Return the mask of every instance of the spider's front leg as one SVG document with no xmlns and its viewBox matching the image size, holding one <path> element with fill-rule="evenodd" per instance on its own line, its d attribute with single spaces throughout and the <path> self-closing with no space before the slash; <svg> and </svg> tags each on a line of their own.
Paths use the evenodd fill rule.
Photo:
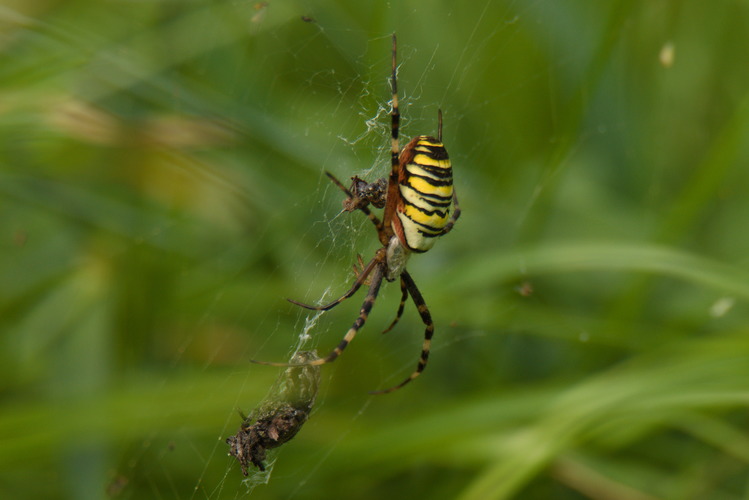
<svg viewBox="0 0 749 500">
<path fill-rule="evenodd" d="M 309 365 L 314 366 L 325 364 L 334 361 L 343 351 L 353 339 L 357 333 L 364 325 L 373 307 L 379 292 L 381 285 L 386 273 L 385 249 L 381 248 L 376 254 L 372 262 L 374 263 L 371 275 L 371 283 L 366 297 L 361 307 L 359 315 L 338 345 L 325 358 L 317 359 L 298 364 L 269 362 L 255 360 L 251 360 L 252 363 L 281 367 Z"/>
<path fill-rule="evenodd" d="M 379 292 L 379 290 L 385 275 L 385 263 L 381 260 L 372 272 L 372 283 L 367 294 L 360 310 L 360 313 L 337 347 L 334 348 L 319 364 L 332 362 L 338 357 L 353 339 L 358 332 L 364 325 L 373 307 Z M 382 251 L 377 253 L 382 256 Z"/>
<path fill-rule="evenodd" d="M 343 295 L 339 298 L 328 304 L 320 306 L 314 306 L 306 304 L 287 298 L 288 301 L 294 304 L 310 310 L 326 311 L 334 307 L 343 301 L 353 296 L 366 281 L 381 259 L 376 255 L 369 263 L 366 267 L 363 267 L 352 287 Z"/>
</svg>

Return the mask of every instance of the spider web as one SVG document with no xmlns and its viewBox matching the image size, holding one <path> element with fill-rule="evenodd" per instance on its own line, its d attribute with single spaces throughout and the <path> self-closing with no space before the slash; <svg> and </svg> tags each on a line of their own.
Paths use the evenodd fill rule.
<svg viewBox="0 0 749 500">
<path fill-rule="evenodd" d="M 343 180 L 354 175 L 371 180 L 384 176 L 389 168 L 390 101 L 389 66 L 389 32 L 367 40 L 367 52 L 379 51 L 372 63 L 359 62 L 360 72 L 354 80 L 338 80 L 337 75 L 323 71 L 308 75 L 298 91 L 300 101 L 318 86 L 318 81 L 332 79 L 339 88 L 340 104 L 354 88 L 359 87 L 358 108 L 347 109 L 334 104 L 333 113 L 343 111 L 349 115 L 344 122 L 337 124 L 324 115 L 306 117 L 316 126 L 330 129 L 318 169 L 330 171 Z M 340 210 L 343 194 L 320 174 L 317 186 L 293 206 L 300 211 L 309 211 L 314 221 L 310 230 L 298 236 L 301 241 L 315 239 L 321 227 L 323 236 L 314 246 L 323 249 L 323 258 L 311 257 L 302 245 L 292 258 L 295 270 L 314 268 L 312 279 L 299 284 L 302 296 L 293 298 L 312 304 L 323 304 L 335 299 L 349 287 L 355 276 L 350 267 L 360 255 L 366 263 L 378 245 L 370 222 L 360 213 L 348 214 Z M 401 83 L 399 95 L 401 103 L 401 146 L 417 133 L 436 134 L 436 110 L 442 105 L 450 111 L 450 94 L 459 89 L 470 89 L 470 83 L 462 81 L 459 69 L 454 69 L 442 94 L 437 101 L 425 102 L 421 95 L 439 64 L 441 48 L 439 43 L 426 51 L 402 41 L 399 47 L 399 67 L 412 66 L 410 74 L 418 77 Z M 356 317 L 364 291 L 327 313 L 294 309 L 297 335 L 280 328 L 267 332 L 269 341 L 280 336 L 288 338 L 289 346 L 280 359 L 288 359 L 298 350 L 317 349 L 322 356 L 337 344 L 345 330 L 330 326 L 341 322 L 326 317 L 343 317 L 345 326 Z M 230 496 L 246 497 L 263 492 L 257 487 L 273 481 L 276 463 L 287 453 L 294 453 L 283 448 L 273 454 L 265 472 L 253 471 L 247 479 L 239 478 L 236 464 L 230 461 L 220 483 L 212 490 L 204 490 L 207 498 Z M 324 443 L 315 463 L 307 464 L 276 480 L 297 482 L 289 498 L 296 497 L 336 450 L 337 445 L 347 438 L 357 419 L 366 412 L 376 398 L 361 394 L 358 410 L 333 441 Z M 389 321 L 395 310 L 397 289 L 384 285 L 375 308 L 380 318 L 372 316 L 346 354 L 357 349 L 367 349 L 372 340 L 363 340 Z M 361 376 L 356 373 L 362 366 L 340 369 L 339 364 L 323 366 L 323 382 L 317 407 L 325 407 L 326 394 L 334 378 Z M 513 29 L 517 14 L 497 22 L 487 20 L 484 15 L 491 2 L 485 2 L 483 11 L 477 11 L 475 31 L 494 25 L 490 38 L 500 32 Z M 406 342 L 374 345 L 380 356 L 386 357 L 405 352 L 417 353 L 422 339 L 415 336 Z M 379 373 L 379 383 L 371 389 L 386 387 L 399 380 L 413 368 L 414 358 L 401 365 L 401 372 L 394 374 Z M 484 43 L 474 32 L 468 36 L 469 43 L 460 58 L 461 65 L 470 64 L 469 46 Z M 300 40 L 300 46 L 326 35 L 327 24 L 319 22 L 307 39 Z M 232 410 L 227 417 L 221 436 L 230 434 L 238 422 Z M 223 460 L 224 444 L 219 442 L 212 457 L 206 460 L 206 471 L 216 459 Z M 278 352 L 270 353 L 261 346 L 257 352 L 248 352 L 247 357 L 278 357 Z M 301 433 L 314 433 L 317 425 L 314 409 L 311 418 Z M 252 383 L 257 371 L 266 367 L 247 366 L 247 384 Z M 460 114 L 454 111 L 449 118 L 452 130 L 460 126 Z M 462 340 L 454 338 L 435 348 L 436 352 Z M 328 160 L 341 157 L 341 151 L 348 160 L 343 162 Z M 286 210 L 285 217 L 297 217 L 293 211 Z M 249 404 L 238 398 L 237 407 Z M 273 388 L 265 397 L 273 398 Z M 507 13 L 515 10 L 511 3 Z"/>
<path fill-rule="evenodd" d="M 299 236 L 299 240 L 312 240 L 322 227 L 323 237 L 314 246 L 323 249 L 323 259 L 313 261 L 302 247 L 292 259 L 296 263 L 294 269 L 314 269 L 313 278 L 306 286 L 302 284 L 300 297 L 293 297 L 309 304 L 323 304 L 338 297 L 352 283 L 355 276 L 352 266 L 359 256 L 369 259 L 377 245 L 370 222 L 360 214 L 349 215 L 339 208 L 344 195 L 324 177 L 320 176 L 317 186 L 294 206 L 304 211 L 314 212 L 312 228 Z M 321 169 L 334 171 L 343 179 L 352 175 L 373 179 L 385 174 L 390 123 L 390 105 L 387 93 L 378 98 L 370 94 L 372 87 L 383 88 L 388 82 L 384 73 L 378 86 L 368 81 L 360 82 L 364 89 L 359 98 L 360 109 L 354 111 L 354 119 L 364 124 L 366 128 L 353 134 L 342 125 L 338 131 L 332 130 L 328 135 L 331 144 L 329 153 L 331 157 L 341 155 L 333 150 L 345 150 L 351 158 L 349 166 L 323 161 Z M 331 321 L 322 321 L 324 316 L 339 314 L 352 321 L 364 295 L 360 293 L 351 299 L 353 305 L 343 304 L 335 309 L 336 313 L 321 311 L 312 311 L 291 307 L 296 319 L 296 335 L 283 329 L 276 329 L 268 333 L 268 340 L 280 335 L 292 342 L 287 351 L 280 356 L 281 360 L 288 359 L 297 351 L 316 348 L 323 356 L 341 339 L 342 331 L 332 328 Z M 239 478 L 236 463 L 229 463 L 221 483 L 211 492 L 207 493 L 207 498 L 232 497 L 245 497 L 263 493 L 257 487 L 273 481 L 277 460 L 283 460 L 285 449 L 271 451 L 266 471 L 252 470 L 246 479 Z M 326 457 L 335 451 L 336 445 L 347 437 L 350 427 L 341 430 L 337 440 L 327 443 L 318 461 L 294 471 L 292 479 L 299 484 L 292 490 L 291 499 L 304 490 L 305 484 L 324 464 Z M 332 376 L 355 376 L 343 373 L 329 365 L 322 367 L 325 373 L 317 406 L 324 406 L 326 389 Z M 357 412 L 351 416 L 350 426 L 366 411 L 371 402 L 371 397 L 364 396 Z M 235 412 L 231 411 L 221 435 L 229 434 L 238 423 Z M 312 74 L 299 91 L 304 93 L 315 87 L 320 74 Z M 255 370 L 278 370 L 273 368 L 247 366 L 247 382 L 251 383 Z M 315 409 L 309 422 L 301 432 L 314 432 Z M 353 86 L 354 82 L 342 82 L 340 92 L 342 98 L 348 91 L 347 86 Z M 260 350 L 266 358 L 280 355 L 264 351 L 261 345 Z M 221 442 L 216 452 L 220 458 L 225 452 Z M 264 399 L 274 399 L 274 385 Z M 320 126 L 329 126 L 328 120 L 323 115 Z M 338 270 L 329 275 L 331 264 Z M 259 357 L 260 354 L 248 353 L 248 357 Z M 384 300 L 388 293 L 382 293 L 379 301 Z M 206 469 L 210 467 L 212 460 L 206 460 Z M 370 154 L 362 157 L 362 148 Z M 295 217 L 290 209 L 285 215 Z M 277 480 L 288 481 L 288 476 Z M 322 33 L 325 27 L 317 26 Z"/>
<path fill-rule="evenodd" d="M 747 498 L 746 383 L 749 365 L 746 221 L 749 106 L 746 30 L 747 2 L 518 1 L 426 2 L 255 0 L 49 0 L 0 4 L 0 227 L 5 229 L 0 262 L 2 402 L 0 417 L 0 498 L 114 498 L 343 498 L 421 497 L 448 498 L 664 498 Z M 324 314 L 286 303 L 285 297 L 313 304 L 331 301 L 350 288 L 358 255 L 366 261 L 380 247 L 371 224 L 361 213 L 341 213 L 343 195 L 323 173 L 374 180 L 389 170 L 391 35 L 397 32 L 402 143 L 415 135 L 434 134 L 440 108 L 463 213 L 454 230 L 425 255 L 414 255 L 408 266 L 437 325 L 428 368 L 419 380 L 385 397 L 366 392 L 392 386 L 413 371 L 425 329 L 411 302 L 396 330 L 380 336 L 395 314 L 401 290 L 386 282 L 365 326 L 337 362 L 322 366 L 315 404 L 300 430 L 302 406 L 274 411 L 289 397 L 287 369 L 253 364 L 249 360 L 283 362 L 302 349 L 326 356 L 358 316 L 365 290 Z M 258 415 L 266 433 L 294 439 L 268 451 L 265 470 L 245 479 L 225 440 L 234 435 L 235 453 L 253 438 L 239 414 Z"/>
<path fill-rule="evenodd" d="M 284 361 L 300 350 L 317 350 L 322 357 L 337 344 L 361 305 L 363 291 L 327 313 L 303 310 L 283 301 L 286 296 L 308 303 L 324 303 L 340 296 L 353 282 L 352 266 L 360 254 L 366 262 L 379 246 L 371 224 L 361 213 L 341 213 L 342 194 L 322 173 L 327 169 L 344 181 L 354 174 L 371 181 L 384 175 L 389 167 L 390 102 L 389 79 L 390 26 L 371 33 L 363 28 L 345 27 L 331 20 L 330 11 L 304 12 L 299 4 L 232 2 L 223 14 L 237 11 L 245 15 L 238 23 L 198 2 L 183 19 L 184 24 L 213 31 L 216 24 L 229 23 L 237 39 L 215 40 L 214 47 L 190 47 L 174 65 L 247 38 L 257 38 L 265 49 L 236 64 L 266 67 L 280 57 L 297 61 L 300 67 L 294 79 L 268 73 L 269 84 L 247 90 L 242 105 L 253 106 L 255 115 L 241 117 L 255 123 L 245 129 L 227 107 L 217 113 L 217 130 L 196 129 L 221 144 L 225 133 L 270 145 L 262 157 L 245 160 L 234 151 L 204 156 L 178 154 L 186 123 L 154 123 L 153 133 L 169 129 L 171 144 L 159 145 L 171 166 L 187 184 L 200 185 L 205 204 L 192 209 L 240 240 L 215 249 L 215 257 L 194 269 L 188 257 L 181 264 L 184 283 L 199 275 L 206 285 L 180 291 L 180 299 L 191 303 L 196 312 L 184 315 L 186 325 L 155 341 L 169 362 L 159 370 L 145 371 L 150 401 L 135 403 L 153 408 L 146 417 L 155 427 L 143 438 L 138 423 L 132 423 L 133 438 L 114 452 L 107 489 L 109 496 L 129 498 L 133 491 L 150 491 L 154 498 L 183 498 L 184 481 L 192 482 L 192 499 L 263 497 L 263 486 L 276 480 L 295 485 L 288 498 L 304 497 L 305 487 L 357 425 L 357 420 L 382 398 L 361 393 L 336 396 L 350 399 L 358 409 L 336 431 L 336 438 L 320 444 L 314 461 L 289 470 L 278 464 L 294 454 L 295 440 L 272 452 L 265 472 L 255 471 L 244 480 L 224 441 L 241 425 L 238 410 L 248 413 L 264 399 L 274 398 L 276 376 L 284 369 L 249 364 L 250 359 Z M 530 17 L 541 23 L 549 2 L 498 2 L 486 0 L 471 10 L 458 5 L 446 6 L 445 17 L 471 15 L 471 30 L 460 34 L 460 49 L 450 48 L 451 39 L 437 39 L 432 47 L 420 47 L 409 41 L 408 30 L 399 30 L 399 61 L 402 145 L 413 135 L 436 133 L 437 108 L 445 112 L 445 142 L 463 128 L 475 135 L 475 150 L 452 152 L 458 188 L 471 180 L 466 167 L 495 141 L 494 133 L 462 118 L 467 112 L 452 104 L 454 94 L 476 107 L 486 106 L 498 96 L 477 95 L 475 84 L 465 79 L 464 70 L 477 64 L 470 55 L 500 37 L 511 39 L 520 19 Z M 393 374 L 364 362 L 325 365 L 315 410 L 296 439 L 301 440 L 328 425 L 320 421 L 332 387 L 349 378 L 363 377 L 371 390 L 388 386 L 410 372 L 418 354 L 423 329 L 410 303 L 400 327 L 402 334 L 375 335 L 393 319 L 399 295 L 398 287 L 384 285 L 371 317 L 343 357 L 397 359 L 402 371 Z M 96 73 L 118 72 L 111 80 L 123 88 L 147 82 L 144 92 L 170 90 L 165 68 L 151 68 L 139 52 L 149 34 L 135 34 L 118 45 L 105 47 L 93 61 Z M 127 232 L 129 240 L 113 256 L 125 256 L 140 245 L 159 246 L 176 235 L 207 234 L 186 218 L 164 213 L 161 220 Z M 54 116 L 55 125 L 85 136 L 81 116 L 95 121 L 101 143 L 109 142 L 108 116 L 78 101 Z M 339 43 L 341 32 L 363 41 L 347 75 L 326 68 L 325 62 L 348 50 Z M 205 414 L 215 410 L 216 395 L 226 386 L 241 388 L 230 405 L 221 407 L 222 423 L 206 435 L 203 422 L 191 423 L 195 416 L 215 422 Z M 426 5 L 403 13 L 394 4 L 388 14 L 400 27 L 414 26 L 430 7 Z M 412 260 L 416 276 L 435 274 L 445 262 L 431 256 Z M 86 466 L 74 476 L 83 479 L 101 474 L 83 449 L 73 453 Z M 276 163 L 298 161 L 299 177 L 316 178 L 316 183 L 298 191 L 293 171 Z M 90 103 L 106 101 L 108 85 L 85 89 Z M 235 290 L 248 272 L 263 285 L 238 295 Z M 207 111 L 188 97 L 177 98 L 185 114 Z M 445 50 L 459 53 L 456 67 L 441 67 Z M 181 391 L 188 395 L 175 400 L 190 400 L 190 408 L 174 408 L 169 399 Z M 72 37 L 70 25 L 44 26 L 61 37 Z M 466 337 L 444 338 L 432 351 L 438 353 Z M 317 70 L 307 57 L 310 44 L 321 50 Z M 276 190 L 286 182 L 296 191 L 293 199 Z M 311 108 L 306 101 L 315 97 L 329 102 L 322 108 Z M 198 477 L 182 475 L 184 470 L 195 471 L 186 462 L 200 464 Z M 209 56 L 204 58 L 204 72 L 215 70 Z M 92 34 L 73 45 L 96 43 Z M 252 170 L 251 181 L 240 180 L 244 169 Z M 269 304 L 261 314 L 250 303 Z M 295 23 L 295 38 L 288 37 L 289 25 Z M 535 181 L 537 194 L 548 179 Z M 287 180 L 273 181 L 274 169 Z M 272 106 L 282 101 L 287 105 L 281 111 Z M 236 311 L 227 322 L 225 308 Z M 227 164 L 229 168 L 213 170 L 215 164 Z M 272 245 L 260 244 L 266 239 L 277 239 Z M 279 290 L 277 282 L 294 285 Z M 245 85 L 238 76 L 233 86 Z M 180 243 L 189 247 L 191 239 L 185 238 Z M 297 87 L 284 88 L 293 79 Z M 253 255 L 252 264 L 241 256 Z M 181 377 L 190 368 L 194 375 Z M 171 28 L 180 30 L 179 19 Z"/>
</svg>

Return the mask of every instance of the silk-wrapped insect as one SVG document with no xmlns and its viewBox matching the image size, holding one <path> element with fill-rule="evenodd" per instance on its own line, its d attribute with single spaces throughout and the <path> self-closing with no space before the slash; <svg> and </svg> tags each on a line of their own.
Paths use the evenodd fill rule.
<svg viewBox="0 0 749 500">
<path fill-rule="evenodd" d="M 229 455 L 234 456 L 240 464 L 243 474 L 248 477 L 250 465 L 254 465 L 261 471 L 265 471 L 265 461 L 268 450 L 278 447 L 291 440 L 298 432 L 308 419 L 316 398 L 320 379 L 320 365 L 310 365 L 309 362 L 319 359 L 314 351 L 298 351 L 291 357 L 289 365 L 276 382 L 266 399 L 261 402 L 249 416 L 242 415 L 243 421 L 237 434 L 225 439 L 230 448 Z"/>
</svg>

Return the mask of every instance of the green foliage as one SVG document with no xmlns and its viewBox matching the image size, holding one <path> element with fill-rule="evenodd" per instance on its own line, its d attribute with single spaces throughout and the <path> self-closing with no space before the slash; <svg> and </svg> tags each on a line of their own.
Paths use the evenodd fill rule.
<svg viewBox="0 0 749 500">
<path fill-rule="evenodd" d="M 0 419 L 0 498 L 240 498 L 248 491 L 224 441 L 267 392 L 282 369 L 248 364 L 250 359 L 284 360 L 307 326 L 319 355 L 336 345 L 357 314 L 363 293 L 310 323 L 311 314 L 283 301 L 329 299 L 346 290 L 358 252 L 367 259 L 378 244 L 361 214 L 339 214 L 341 194 L 323 175 L 378 177 L 388 166 L 390 33 L 398 32 L 403 135 L 434 133 L 440 107 L 463 214 L 454 231 L 408 265 L 438 324 L 430 364 L 423 376 L 395 394 L 372 397 L 366 391 L 392 386 L 410 372 L 417 361 L 423 328 L 411 303 L 395 331 L 379 336 L 396 311 L 399 287 L 387 284 L 365 327 L 338 361 L 325 367 L 315 411 L 297 436 L 278 450 L 269 482 L 249 491 L 262 498 L 366 498 L 740 499 L 749 497 L 749 259 L 749 169 L 749 43 L 749 6 L 744 2 L 584 1 L 381 2 L 296 2 L 43 0 L 0 5 L 0 325 L 2 392 Z"/>
</svg>

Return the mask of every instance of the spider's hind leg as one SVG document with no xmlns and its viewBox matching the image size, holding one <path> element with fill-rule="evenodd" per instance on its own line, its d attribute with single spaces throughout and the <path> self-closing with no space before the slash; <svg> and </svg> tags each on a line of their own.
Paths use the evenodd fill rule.
<svg viewBox="0 0 749 500">
<path fill-rule="evenodd" d="M 420 375 L 426 367 L 431 347 L 431 341 L 434 330 L 434 324 L 427 306 L 420 292 L 415 283 L 408 273 L 405 270 L 401 275 L 401 279 L 405 284 L 420 315 L 423 323 L 426 325 L 421 354 L 416 368 L 411 375 L 400 383 L 387 389 L 376 391 L 372 391 L 371 394 L 384 394 L 392 392 L 401 388 Z"/>
<path fill-rule="evenodd" d="M 408 298 L 408 289 L 405 282 L 401 277 L 400 283 L 402 295 L 396 315 L 396 316 L 389 326 L 381 332 L 384 334 L 392 330 L 399 321 L 404 311 L 405 304 Z"/>
</svg>

